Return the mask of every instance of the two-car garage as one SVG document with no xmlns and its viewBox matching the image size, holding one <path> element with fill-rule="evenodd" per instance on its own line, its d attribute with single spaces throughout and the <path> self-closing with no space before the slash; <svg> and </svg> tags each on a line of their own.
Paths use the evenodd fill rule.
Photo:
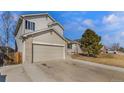
<svg viewBox="0 0 124 93">
<path fill-rule="evenodd" d="M 23 57 L 23 61 L 27 63 L 36 62 L 38 62 L 50 60 L 61 59 L 65 59 L 66 50 L 65 46 L 66 48 L 66 40 L 56 32 L 55 31 L 50 29 L 51 30 L 41 31 L 36 33 L 30 34 L 24 37 L 26 37 L 26 38 L 23 44 L 24 44 Z"/>
<path fill-rule="evenodd" d="M 41 44 L 35 44 L 37 43 L 33 44 L 33 62 L 38 62 L 48 60 L 63 59 L 65 58 L 65 47 L 60 45 L 55 45 Z"/>
</svg>

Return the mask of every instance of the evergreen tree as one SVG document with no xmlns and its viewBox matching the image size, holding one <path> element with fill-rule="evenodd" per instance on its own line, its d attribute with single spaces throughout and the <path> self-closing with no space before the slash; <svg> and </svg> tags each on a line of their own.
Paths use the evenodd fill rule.
<svg viewBox="0 0 124 93">
<path fill-rule="evenodd" d="M 81 41 L 81 46 L 82 50 L 86 52 L 88 55 L 89 56 L 95 56 L 99 54 L 102 47 L 102 44 L 100 43 L 101 39 L 101 37 L 96 34 L 93 30 L 89 29 L 87 29 L 82 36 Z"/>
</svg>

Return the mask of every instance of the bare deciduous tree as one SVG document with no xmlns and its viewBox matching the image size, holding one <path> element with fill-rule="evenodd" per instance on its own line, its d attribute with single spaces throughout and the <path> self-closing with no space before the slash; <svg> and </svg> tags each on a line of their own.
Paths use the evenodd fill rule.
<svg viewBox="0 0 124 93">
<path fill-rule="evenodd" d="M 119 43 L 114 43 L 112 46 L 112 50 L 117 51 L 118 51 L 120 47 Z"/>
<path fill-rule="evenodd" d="M 0 34 L 0 46 L 3 46 L 2 37 Z"/>
<path fill-rule="evenodd" d="M 14 23 L 14 18 L 11 12 L 7 11 L 9 12 L 3 12 L 2 16 L 1 14 L 2 26 L 1 26 L 3 33 L 4 31 L 4 36 L 3 40 L 7 49 L 6 52 L 7 56 L 8 55 L 8 51 L 9 43 L 10 39 L 14 37 L 13 32 L 14 34 L 14 28 L 13 28 L 15 24 Z M 13 42 L 14 42 L 14 41 L 13 40 Z"/>
</svg>

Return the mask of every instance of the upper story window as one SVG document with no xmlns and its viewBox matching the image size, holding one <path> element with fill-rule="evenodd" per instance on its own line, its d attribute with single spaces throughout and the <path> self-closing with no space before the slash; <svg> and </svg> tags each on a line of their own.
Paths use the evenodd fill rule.
<svg viewBox="0 0 124 93">
<path fill-rule="evenodd" d="M 26 19 L 25 24 L 25 29 L 31 30 L 35 31 L 35 23 L 33 22 L 27 21 Z"/>
</svg>

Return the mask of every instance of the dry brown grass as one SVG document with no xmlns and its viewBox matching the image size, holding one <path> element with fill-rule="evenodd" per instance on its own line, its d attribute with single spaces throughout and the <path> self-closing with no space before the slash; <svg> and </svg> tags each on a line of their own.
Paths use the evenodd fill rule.
<svg viewBox="0 0 124 93">
<path fill-rule="evenodd" d="M 97 57 L 98 58 L 84 56 L 82 55 L 72 55 L 72 58 L 77 59 L 88 61 L 97 63 L 109 65 L 121 67 L 124 67 L 124 55 L 120 55 L 110 54 L 102 54 Z"/>
</svg>

